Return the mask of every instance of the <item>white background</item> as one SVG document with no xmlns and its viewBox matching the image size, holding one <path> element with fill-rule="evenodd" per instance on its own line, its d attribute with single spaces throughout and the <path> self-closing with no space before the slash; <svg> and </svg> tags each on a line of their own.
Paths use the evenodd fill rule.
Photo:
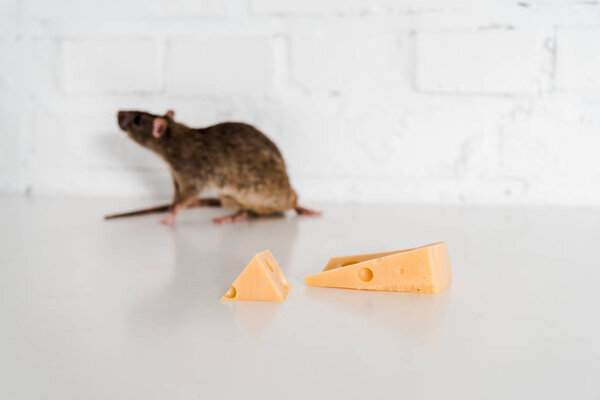
<svg viewBox="0 0 600 400">
<path fill-rule="evenodd" d="M 173 107 L 178 120 L 199 127 L 230 119 L 253 123 L 276 141 L 287 160 L 290 174 L 302 200 L 581 205 L 600 205 L 600 6 L 594 1 L 474 1 L 311 0 L 297 1 L 261 0 L 210 1 L 134 0 L 81 1 L 69 0 L 0 0 L 0 192 L 152 197 L 167 197 L 171 189 L 166 169 L 156 157 L 128 140 L 116 127 L 115 112 L 119 109 L 142 109 L 161 114 Z"/>
</svg>

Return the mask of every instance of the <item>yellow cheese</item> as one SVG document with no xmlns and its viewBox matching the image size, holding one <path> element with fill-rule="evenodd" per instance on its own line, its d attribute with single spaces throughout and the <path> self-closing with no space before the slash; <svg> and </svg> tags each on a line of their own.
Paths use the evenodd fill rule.
<svg viewBox="0 0 600 400">
<path fill-rule="evenodd" d="M 413 249 L 391 252 L 339 257 L 330 259 L 322 272 L 305 277 L 306 285 L 311 286 L 370 290 L 413 292 L 433 294 L 440 293 L 448 287 L 451 281 L 451 271 L 448 250 L 445 242 L 440 242 Z"/>
<path fill-rule="evenodd" d="M 239 301 L 263 301 L 284 302 L 290 289 L 290 285 L 281 270 L 277 262 L 269 250 L 267 250 L 253 256 L 253 258 L 232 284 L 221 300 L 226 301 L 236 300 Z"/>
</svg>

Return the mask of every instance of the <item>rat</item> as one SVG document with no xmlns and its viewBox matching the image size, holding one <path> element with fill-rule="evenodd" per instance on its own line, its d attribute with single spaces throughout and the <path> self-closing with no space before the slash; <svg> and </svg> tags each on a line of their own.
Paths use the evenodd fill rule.
<svg viewBox="0 0 600 400">
<path fill-rule="evenodd" d="M 245 220 L 252 217 L 279 215 L 293 208 L 298 215 L 320 215 L 320 212 L 299 206 L 296 192 L 291 187 L 284 160 L 277 146 L 263 133 L 251 125 L 235 122 L 225 122 L 203 128 L 191 128 L 174 120 L 174 112 L 170 110 L 164 115 L 156 115 L 141 111 L 118 111 L 117 116 L 118 125 L 131 139 L 160 156 L 169 165 L 174 187 L 172 203 L 153 208 L 108 216 L 107 219 L 169 211 L 169 215 L 160 222 L 169 225 L 174 223 L 178 214 L 185 208 L 203 206 L 220 206 L 237 210 L 231 215 L 214 219 L 214 223 L 231 223 Z M 206 191 L 215 191 L 219 198 L 200 199 L 200 195 Z"/>
</svg>

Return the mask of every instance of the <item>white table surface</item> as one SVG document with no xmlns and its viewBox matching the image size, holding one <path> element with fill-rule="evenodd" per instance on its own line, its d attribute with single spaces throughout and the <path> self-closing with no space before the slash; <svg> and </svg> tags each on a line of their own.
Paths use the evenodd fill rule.
<svg viewBox="0 0 600 400">
<path fill-rule="evenodd" d="M 102 214 L 155 204 L 151 200 L 0 197 L 0 399 L 336 399 L 406 398 L 416 399 L 600 399 L 600 209 L 578 209 L 322 204 L 323 218 L 293 216 L 215 227 L 210 219 L 228 211 L 214 209 L 186 210 L 173 228 L 158 224 L 159 215 L 104 222 Z M 305 287 L 303 276 L 319 271 L 331 256 L 409 248 L 441 240 L 448 241 L 454 278 L 450 289 L 439 295 L 374 292 Z M 285 303 L 220 303 L 219 298 L 255 253 L 270 248 L 293 287 Z"/>
</svg>

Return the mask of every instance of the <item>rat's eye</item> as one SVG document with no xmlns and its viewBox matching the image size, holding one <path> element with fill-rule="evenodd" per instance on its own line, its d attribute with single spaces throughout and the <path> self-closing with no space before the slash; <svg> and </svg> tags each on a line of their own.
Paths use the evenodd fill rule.
<svg viewBox="0 0 600 400">
<path fill-rule="evenodd" d="M 141 123 L 141 115 L 136 115 L 133 122 L 134 122 L 135 125 L 140 125 Z"/>
</svg>

